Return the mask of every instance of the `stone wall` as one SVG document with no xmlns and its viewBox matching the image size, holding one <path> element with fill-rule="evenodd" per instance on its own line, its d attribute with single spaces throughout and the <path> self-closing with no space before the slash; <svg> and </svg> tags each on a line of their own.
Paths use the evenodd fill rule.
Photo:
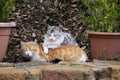
<svg viewBox="0 0 120 80">
<path fill-rule="evenodd" d="M 57 64 L 47 63 L 35 62 L 19 63 L 15 64 L 9 63 L 0 63 L 0 80 L 120 80 L 120 62 L 118 62 L 112 61 L 114 62 L 108 61 L 93 61 L 95 62 L 78 63 L 61 62 Z"/>
</svg>

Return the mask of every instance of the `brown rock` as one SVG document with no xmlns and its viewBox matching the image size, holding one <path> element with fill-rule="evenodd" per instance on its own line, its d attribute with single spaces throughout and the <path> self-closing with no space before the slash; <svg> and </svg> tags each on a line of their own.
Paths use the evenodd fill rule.
<svg viewBox="0 0 120 80">
<path fill-rule="evenodd" d="M 47 79 L 52 80 L 95 80 L 95 78 L 94 73 L 89 69 L 91 68 L 88 68 L 80 66 L 81 65 L 74 67 L 76 66 L 72 66 L 66 65 L 67 66 L 59 65 L 49 65 L 45 66 L 46 65 L 42 66 L 36 67 L 36 69 L 41 69 L 42 74 L 43 78 L 43 80 L 49 80 Z"/>
<path fill-rule="evenodd" d="M 31 80 L 42 80 L 40 79 L 41 77 L 40 78 L 41 73 L 40 69 L 35 69 L 29 68 L 31 69 L 26 69 L 26 70 L 28 73 L 28 79 Z"/>
<path fill-rule="evenodd" d="M 66 73 L 62 72 L 54 71 L 44 70 L 42 71 L 43 79 L 44 80 L 73 80 L 71 79 L 70 78 Z"/>
<path fill-rule="evenodd" d="M 24 70 L 13 68 L 0 68 L 0 80 L 25 80 L 26 76 L 25 72 L 24 71 Z"/>
<path fill-rule="evenodd" d="M 120 80 L 120 65 L 116 65 L 118 66 L 113 66 L 112 69 L 112 74 L 111 77 L 112 75 L 112 80 Z"/>
<path fill-rule="evenodd" d="M 93 68 L 93 72 L 95 73 L 96 79 L 109 80 L 111 80 L 111 75 L 112 71 L 111 67 L 102 67 L 104 66 L 100 67 Z"/>
</svg>

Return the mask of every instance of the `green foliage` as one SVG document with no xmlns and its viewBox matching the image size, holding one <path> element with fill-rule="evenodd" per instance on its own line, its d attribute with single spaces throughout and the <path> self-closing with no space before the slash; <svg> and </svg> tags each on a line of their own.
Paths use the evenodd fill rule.
<svg viewBox="0 0 120 80">
<path fill-rule="evenodd" d="M 12 6 L 15 0 L 0 0 L 0 21 L 6 21 L 10 14 L 11 14 L 12 10 Z"/>
<path fill-rule="evenodd" d="M 82 2 L 87 8 L 87 10 L 85 11 L 80 11 L 80 15 L 83 19 L 86 25 L 89 26 L 90 26 L 90 27 L 93 31 L 104 32 L 116 32 L 120 31 L 120 19 L 119 21 L 120 15 L 120 5 L 119 0 L 82 0 Z"/>
</svg>

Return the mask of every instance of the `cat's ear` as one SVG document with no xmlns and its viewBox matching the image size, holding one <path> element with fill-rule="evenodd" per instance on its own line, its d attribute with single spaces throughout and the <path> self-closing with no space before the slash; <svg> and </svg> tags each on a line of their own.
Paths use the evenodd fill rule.
<svg viewBox="0 0 120 80">
<path fill-rule="evenodd" d="M 25 42 L 21 41 L 20 40 L 20 45 L 23 46 Z"/>
<path fill-rule="evenodd" d="M 57 31 L 62 32 L 62 29 L 58 26 L 56 26 Z"/>
<path fill-rule="evenodd" d="M 35 39 L 33 43 L 35 46 L 37 43 L 37 39 Z"/>
</svg>

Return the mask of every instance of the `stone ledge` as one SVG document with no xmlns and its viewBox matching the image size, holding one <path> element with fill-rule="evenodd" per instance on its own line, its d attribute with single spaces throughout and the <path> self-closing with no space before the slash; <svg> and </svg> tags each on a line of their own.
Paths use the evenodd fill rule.
<svg viewBox="0 0 120 80">
<path fill-rule="evenodd" d="M 0 65 L 3 67 L 0 67 L 0 80 L 120 80 L 120 67 L 119 62 L 114 62 L 114 64 L 109 61 L 95 61 L 93 62 L 79 63 L 75 63 L 61 62 L 57 64 L 46 63 L 34 62 L 20 63 L 16 64 L 10 63 L 0 63 Z"/>
<path fill-rule="evenodd" d="M 11 67 L 8 67 L 4 68 L 0 68 L 0 80 L 25 80 L 26 76 L 26 74 L 24 70 L 22 69 L 18 69 Z"/>
</svg>

